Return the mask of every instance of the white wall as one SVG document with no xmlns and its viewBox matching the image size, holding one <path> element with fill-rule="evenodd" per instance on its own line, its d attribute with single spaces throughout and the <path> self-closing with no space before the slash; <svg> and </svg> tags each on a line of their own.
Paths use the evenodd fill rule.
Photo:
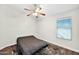
<svg viewBox="0 0 79 59">
<path fill-rule="evenodd" d="M 24 15 L 26 14 L 23 14 L 21 15 L 20 11 L 17 10 L 17 8 L 13 7 L 10 5 L 0 5 L 0 48 L 4 48 L 3 47 L 11 45 L 16 43 L 16 41 L 17 37 L 21 36 L 32 35 L 35 33 L 35 22 L 32 17 L 28 17 Z"/>
<path fill-rule="evenodd" d="M 45 40 L 49 42 L 63 47 L 68 48 L 72 50 L 78 51 L 79 53 L 79 42 L 78 44 L 79 40 L 79 30 L 78 32 L 79 28 L 78 26 L 79 20 L 79 9 L 76 9 L 71 11 L 65 12 L 58 14 L 55 15 L 57 16 L 52 16 L 48 17 L 48 15 L 46 18 L 46 16 L 42 18 L 43 17 L 39 18 L 38 17 L 37 21 L 33 21 L 37 19 L 35 19 L 34 18 L 25 16 L 25 15 L 24 13 L 20 13 L 22 12 L 16 9 L 18 8 L 13 7 L 10 5 L 0 5 L 0 48 L 4 48 L 3 47 L 11 45 L 16 43 L 16 41 L 17 37 L 21 36 L 32 35 L 34 34 L 35 36 L 41 39 Z M 72 41 L 65 40 L 61 39 L 57 39 L 56 36 L 56 29 L 57 31 L 56 26 L 57 26 L 56 22 L 57 18 L 65 17 L 69 16 L 68 17 L 70 16 L 72 19 Z"/>
<path fill-rule="evenodd" d="M 79 9 L 75 9 L 73 10 L 72 10 L 58 14 L 55 15 L 57 16 L 53 15 L 55 16 L 46 17 L 39 21 L 38 24 L 38 33 L 37 37 L 41 39 L 45 40 L 51 43 L 64 47 L 75 51 L 79 52 Z M 56 34 L 57 28 L 56 29 L 57 26 L 56 21 L 58 18 L 62 18 L 63 17 L 71 17 L 72 19 L 72 40 L 70 41 L 56 38 Z"/>
</svg>

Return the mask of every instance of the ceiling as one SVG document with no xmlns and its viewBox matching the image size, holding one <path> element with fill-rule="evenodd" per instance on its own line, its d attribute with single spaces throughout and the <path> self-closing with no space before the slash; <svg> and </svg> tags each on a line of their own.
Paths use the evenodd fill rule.
<svg viewBox="0 0 79 59">
<path fill-rule="evenodd" d="M 52 4 L 46 5 L 47 4 L 41 6 L 43 6 L 45 10 L 45 11 L 48 15 L 52 15 L 65 12 L 71 10 L 76 9 L 74 8 L 79 8 L 79 4 Z"/>
<path fill-rule="evenodd" d="M 79 8 L 79 4 L 42 4 L 40 5 L 44 10 L 45 13 L 47 13 L 45 14 L 49 16 L 54 15 L 58 13 L 66 12 L 67 11 L 77 8 Z M 4 5 L 8 7 L 8 8 L 13 10 L 12 13 L 14 10 L 17 11 L 20 15 L 24 15 L 26 12 L 24 9 L 24 8 L 33 9 L 34 5 L 33 7 L 33 4 L 11 4 L 7 5 Z"/>
</svg>

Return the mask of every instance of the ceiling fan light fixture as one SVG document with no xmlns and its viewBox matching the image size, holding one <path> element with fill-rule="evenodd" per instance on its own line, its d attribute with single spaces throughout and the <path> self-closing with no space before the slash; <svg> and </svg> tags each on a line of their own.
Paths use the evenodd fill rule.
<svg viewBox="0 0 79 59">
<path fill-rule="evenodd" d="M 35 4 L 34 6 L 35 8 L 36 9 L 32 10 L 26 8 L 23 10 L 28 10 L 29 12 L 29 14 L 27 16 L 33 15 L 34 16 L 37 18 L 39 16 L 45 16 L 46 14 L 42 12 L 42 7 L 41 9 L 40 5 Z"/>
<path fill-rule="evenodd" d="M 40 8 L 36 8 L 35 12 L 39 12 L 40 10 Z"/>
<path fill-rule="evenodd" d="M 38 14 L 36 13 L 31 14 L 34 16 L 38 16 Z"/>
</svg>

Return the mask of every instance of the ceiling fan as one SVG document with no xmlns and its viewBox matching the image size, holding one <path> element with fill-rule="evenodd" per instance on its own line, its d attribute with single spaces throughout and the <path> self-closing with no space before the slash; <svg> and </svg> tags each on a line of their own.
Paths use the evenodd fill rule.
<svg viewBox="0 0 79 59">
<path fill-rule="evenodd" d="M 36 17 L 37 19 L 39 15 L 40 16 L 45 16 L 47 14 L 43 13 L 41 6 L 40 8 L 40 5 L 34 4 L 33 7 L 34 5 L 34 9 L 31 10 L 31 9 L 24 8 L 24 10 L 27 10 L 28 12 L 27 16 L 31 16 L 32 15 Z"/>
</svg>

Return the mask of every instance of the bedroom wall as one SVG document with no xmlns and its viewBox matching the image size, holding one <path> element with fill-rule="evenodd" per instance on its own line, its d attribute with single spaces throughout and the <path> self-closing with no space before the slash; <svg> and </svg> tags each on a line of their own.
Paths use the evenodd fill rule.
<svg viewBox="0 0 79 59">
<path fill-rule="evenodd" d="M 21 36 L 32 35 L 35 33 L 35 22 L 32 17 L 28 17 L 24 15 L 26 14 L 22 14 L 21 11 L 20 12 L 17 8 L 10 6 L 12 5 L 0 5 L 0 49 L 6 46 L 8 46 L 16 43 L 16 41 L 17 37 Z"/>
<path fill-rule="evenodd" d="M 79 9 L 75 9 L 73 10 L 72 10 L 61 13 L 51 16 L 48 16 L 42 19 L 41 18 L 39 22 L 38 20 L 38 24 L 37 31 L 38 29 L 37 33 L 38 31 L 38 35 L 35 35 L 39 38 L 45 40 L 49 42 L 60 46 L 66 48 L 71 49 L 71 50 L 79 52 Z M 63 17 L 71 17 L 72 19 L 72 40 L 70 41 L 62 39 L 60 39 L 56 38 L 56 29 L 57 31 L 56 27 L 57 27 L 56 21 L 58 18 L 62 18 Z"/>
<path fill-rule="evenodd" d="M 25 14 L 17 9 L 18 8 L 13 7 L 10 5 L 0 5 L 0 49 L 2 48 L 16 43 L 16 41 L 17 37 L 21 36 L 30 35 L 34 35 L 39 38 L 47 41 L 54 44 L 64 47 L 69 49 L 74 50 L 79 52 L 79 42 L 78 44 L 79 40 L 79 30 L 78 32 L 79 28 L 78 26 L 79 20 L 79 9 L 76 9 L 65 12 L 58 14 L 50 16 L 40 17 L 42 18 L 34 19 L 33 17 L 29 17 L 25 16 Z M 72 19 L 72 41 L 65 40 L 61 39 L 57 39 L 56 36 L 56 29 L 57 31 L 56 26 L 57 26 L 56 21 L 58 18 L 65 17 L 69 17 L 69 15 Z"/>
</svg>

